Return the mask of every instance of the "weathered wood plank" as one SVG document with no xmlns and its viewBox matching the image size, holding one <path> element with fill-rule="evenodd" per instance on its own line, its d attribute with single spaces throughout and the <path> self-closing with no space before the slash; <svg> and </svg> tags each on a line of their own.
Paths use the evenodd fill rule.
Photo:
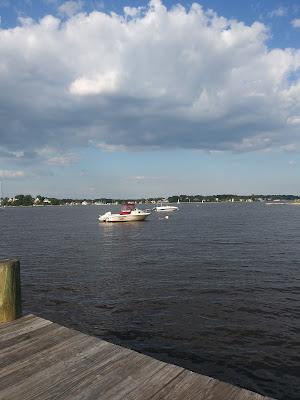
<svg viewBox="0 0 300 400">
<path fill-rule="evenodd" d="M 3 344 L 7 343 L 10 345 L 3 347 L 0 351 L 0 368 L 2 369 L 11 364 L 25 360 L 39 352 L 43 351 L 60 342 L 65 338 L 68 338 L 75 335 L 74 331 L 70 331 L 67 329 L 56 324 L 51 324 L 34 331 L 14 338 Z M 15 343 L 11 343 L 12 340 Z"/>
<path fill-rule="evenodd" d="M 80 382 L 68 392 L 67 400 L 92 399 L 100 398 L 103 399 L 121 399 L 131 390 L 150 376 L 158 372 L 164 365 L 160 362 L 132 351 L 129 357 L 118 360 L 118 362 L 113 365 L 113 368 L 106 368 L 101 370 L 95 376 L 91 375 L 87 376 Z"/>
<path fill-rule="evenodd" d="M 125 354 L 118 352 L 110 359 L 104 365 L 100 359 L 97 366 L 96 364 L 85 371 L 82 371 L 74 377 L 70 379 L 62 386 L 56 387 L 52 394 L 55 394 L 54 399 L 60 399 L 63 394 L 63 400 L 76 399 L 92 399 L 99 398 L 94 394 L 100 392 L 101 400 L 107 390 L 118 384 L 120 377 L 128 367 L 131 368 L 138 363 L 138 356 L 132 352 Z M 40 397 L 44 400 L 48 397 Z"/>
<path fill-rule="evenodd" d="M 264 396 L 252 392 L 215 379 L 210 377 L 195 373 L 185 370 L 183 374 L 166 386 L 154 396 L 151 400 L 179 400 L 184 399 L 191 400 L 195 399 L 204 400 L 260 400 L 267 400 Z"/>
<path fill-rule="evenodd" d="M 71 357 L 61 360 L 56 363 L 37 372 L 30 376 L 24 381 L 18 382 L 12 387 L 7 388 L 1 392 L 2 400 L 6 400 L 20 399 L 24 400 L 29 399 L 48 399 L 49 393 L 53 399 L 56 394 L 61 399 L 61 393 L 67 388 L 75 383 L 83 376 L 91 374 L 107 365 L 111 368 L 114 362 L 121 358 L 129 355 L 130 351 L 126 349 L 121 350 L 105 342 L 94 340 L 88 347 L 76 353 L 72 353 L 72 348 L 65 348 Z M 56 353 L 58 358 L 61 355 Z"/>
<path fill-rule="evenodd" d="M 36 318 L 33 319 L 28 321 L 23 324 L 21 321 L 19 325 L 18 326 L 17 324 L 15 329 L 9 329 L 6 331 L 0 334 L 0 342 L 5 341 L 14 337 L 19 336 L 32 331 L 40 328 L 47 325 L 53 324 L 53 322 L 36 317 Z"/>
<path fill-rule="evenodd" d="M 3 323 L 0 324 L 0 335 L 1 335 L 8 331 L 14 331 L 17 327 L 25 324 L 29 321 L 31 320 L 35 320 L 40 317 L 38 317 L 32 314 L 28 314 L 28 315 L 22 317 L 14 321 Z"/>
<path fill-rule="evenodd" d="M 55 331 L 67 330 L 66 329 L 56 324 L 48 324 L 32 331 L 24 333 L 24 334 L 12 337 L 7 339 L 0 342 L 0 354 L 7 355 L 14 354 L 14 352 L 28 348 L 32 351 L 32 344 L 37 344 L 34 342 L 42 342 L 42 343 L 46 341 L 44 336 L 49 335 L 52 337 Z"/>
<path fill-rule="evenodd" d="M 273 400 L 254 393 L 211 378 L 188 371 L 180 367 L 170 365 L 133 351 L 80 333 L 35 316 L 26 316 L 0 328 L 0 400 L 7 400 L 154 400 Z"/>
<path fill-rule="evenodd" d="M 110 390 L 103 398 L 106 400 L 119 399 L 123 399 L 125 398 L 129 400 L 138 399 L 142 399 L 144 400 L 151 399 L 156 392 L 176 378 L 183 372 L 183 368 L 175 367 L 176 366 L 160 363 L 156 365 L 156 370 L 154 370 L 148 374 L 142 371 L 140 376 L 133 377 L 129 376 L 118 387 L 119 393 Z"/>
<path fill-rule="evenodd" d="M 90 346 L 93 341 L 90 337 L 71 331 L 71 337 L 65 338 L 59 337 L 59 344 L 53 341 L 53 345 L 42 351 L 36 353 L 23 360 L 14 362 L 1 370 L 0 371 L 0 391 L 9 386 L 17 384 L 20 385 L 28 378 L 62 361 L 66 361 L 72 357 L 74 353 L 80 353 Z M 70 348 L 72 348 L 72 353 L 70 353 Z"/>
<path fill-rule="evenodd" d="M 160 389 L 158 386 L 157 390 L 158 389 L 151 399 L 156 400 L 183 400 L 181 399 L 190 400 L 199 399 L 197 400 L 208 399 L 207 394 L 214 383 L 214 379 L 207 376 L 199 375 L 190 371 L 184 370 L 183 372 L 170 382 L 166 385 Z"/>
</svg>

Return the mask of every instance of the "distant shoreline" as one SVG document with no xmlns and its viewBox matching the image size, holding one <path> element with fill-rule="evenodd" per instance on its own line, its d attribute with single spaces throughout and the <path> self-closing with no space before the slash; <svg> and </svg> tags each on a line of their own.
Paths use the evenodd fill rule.
<svg viewBox="0 0 300 400">
<path fill-rule="evenodd" d="M 60 206 L 64 205 L 68 206 L 89 205 L 118 205 L 128 203 L 153 205 L 161 203 L 167 204 L 168 203 L 194 203 L 198 204 L 209 203 L 238 203 L 269 202 L 273 203 L 280 202 L 296 202 L 300 201 L 300 196 L 294 195 L 244 195 L 228 194 L 206 195 L 174 195 L 167 197 L 154 197 L 132 198 L 123 199 L 117 198 L 110 198 L 104 197 L 91 199 L 85 198 L 81 199 L 75 198 L 62 198 L 48 197 L 39 195 L 35 197 L 29 194 L 21 194 L 11 197 L 6 197 L 0 196 L 0 206 L 5 206 L 9 207 L 22 206 Z"/>
<path fill-rule="evenodd" d="M 235 204 L 233 205 L 242 204 L 253 204 L 278 205 L 300 205 L 300 200 L 285 201 L 284 202 L 278 201 L 251 201 L 253 202 L 246 201 L 213 201 L 195 202 L 197 201 L 189 202 L 185 202 L 175 203 L 179 205 L 181 204 L 194 204 L 199 205 L 220 204 Z M 75 204 L 51 204 L 31 205 L 33 204 L 25 205 L 6 205 L 0 206 L 0 209 L 9 208 L 37 208 L 60 207 L 85 207 L 90 206 L 88 207 L 103 206 L 119 206 L 125 203 L 124 202 L 116 203 L 107 203 L 97 204 L 90 202 L 92 203 L 84 204 L 77 203 Z M 154 203 L 139 203 L 135 203 L 141 205 L 153 206 L 161 203 L 160 202 Z M 174 202 L 166 202 L 163 204 L 174 204 Z"/>
</svg>

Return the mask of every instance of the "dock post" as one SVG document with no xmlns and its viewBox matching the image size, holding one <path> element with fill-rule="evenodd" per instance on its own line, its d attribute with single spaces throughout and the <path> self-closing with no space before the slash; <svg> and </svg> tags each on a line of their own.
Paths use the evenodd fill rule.
<svg viewBox="0 0 300 400">
<path fill-rule="evenodd" d="M 15 259 L 10 260 L 0 260 L 0 323 L 12 321 L 18 318 L 22 315 L 21 298 L 20 266 L 20 262 Z"/>
</svg>

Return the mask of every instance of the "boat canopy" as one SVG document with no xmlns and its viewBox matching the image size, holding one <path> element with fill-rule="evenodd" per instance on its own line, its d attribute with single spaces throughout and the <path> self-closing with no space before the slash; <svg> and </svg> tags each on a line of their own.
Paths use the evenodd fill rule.
<svg viewBox="0 0 300 400">
<path fill-rule="evenodd" d="M 131 210 L 132 212 L 135 208 L 135 204 L 127 204 L 129 203 L 122 205 L 121 209 L 121 213 L 131 213 Z"/>
</svg>

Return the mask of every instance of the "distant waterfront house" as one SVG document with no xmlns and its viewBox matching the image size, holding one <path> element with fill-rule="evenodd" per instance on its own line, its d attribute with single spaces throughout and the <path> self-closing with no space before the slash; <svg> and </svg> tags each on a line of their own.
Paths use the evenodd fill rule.
<svg viewBox="0 0 300 400">
<path fill-rule="evenodd" d="M 48 199 L 46 197 L 43 201 L 43 202 L 46 206 L 47 204 L 50 205 L 51 203 L 52 202 Z"/>
</svg>

